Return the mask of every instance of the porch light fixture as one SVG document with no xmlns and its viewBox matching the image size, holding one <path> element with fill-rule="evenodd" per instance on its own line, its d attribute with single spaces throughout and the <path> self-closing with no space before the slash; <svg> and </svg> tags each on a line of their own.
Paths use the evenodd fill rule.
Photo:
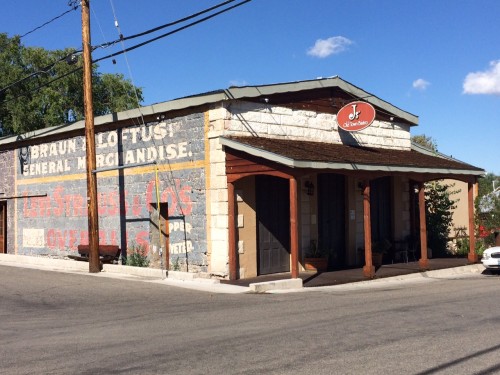
<svg viewBox="0 0 500 375">
<path fill-rule="evenodd" d="M 312 196 L 314 193 L 314 184 L 310 181 L 306 181 L 305 183 L 306 193 L 307 195 Z"/>
</svg>

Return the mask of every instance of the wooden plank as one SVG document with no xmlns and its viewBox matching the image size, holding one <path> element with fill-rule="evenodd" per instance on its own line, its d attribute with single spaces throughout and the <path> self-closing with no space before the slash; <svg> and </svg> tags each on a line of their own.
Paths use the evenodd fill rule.
<svg viewBox="0 0 500 375">
<path fill-rule="evenodd" d="M 372 255 L 371 231 L 370 194 L 370 180 L 364 181 L 363 194 L 363 208 L 364 214 L 363 218 L 364 226 L 364 235 L 365 257 L 365 265 L 363 268 L 363 273 L 365 277 L 372 278 L 375 276 L 375 267 L 373 266 Z"/>
<path fill-rule="evenodd" d="M 468 184 L 468 211 L 469 233 L 469 248 L 468 261 L 471 263 L 477 263 L 479 258 L 475 251 L 476 246 L 476 242 L 474 228 L 475 221 L 474 218 L 474 183 L 470 182 Z"/>
<path fill-rule="evenodd" d="M 420 230 L 421 256 L 419 260 L 419 268 L 422 270 L 428 270 L 427 245 L 427 236 L 426 223 L 425 200 L 425 188 L 424 183 L 419 183 L 418 187 L 419 211 Z"/>
<path fill-rule="evenodd" d="M 294 177 L 289 179 L 290 199 L 290 236 L 291 258 L 291 278 L 299 278 L 298 257 L 298 244 L 299 240 L 298 231 L 298 213 L 297 202 L 298 198 L 297 187 L 297 181 Z"/>
<path fill-rule="evenodd" d="M 234 187 L 233 183 L 228 182 L 228 239 L 229 243 L 228 247 L 229 269 L 229 280 L 236 280 L 237 276 L 237 270 L 236 247 L 236 235 L 235 212 L 235 196 Z"/>
</svg>

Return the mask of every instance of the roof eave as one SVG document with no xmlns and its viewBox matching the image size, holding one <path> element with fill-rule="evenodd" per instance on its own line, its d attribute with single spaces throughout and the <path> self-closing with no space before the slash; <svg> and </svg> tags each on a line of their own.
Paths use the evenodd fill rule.
<svg viewBox="0 0 500 375">
<path fill-rule="evenodd" d="M 373 164 L 351 163 L 312 161 L 297 160 L 281 155 L 237 142 L 237 141 L 222 137 L 219 137 L 220 141 L 222 145 L 258 157 L 284 165 L 291 168 L 318 169 L 329 169 L 334 170 L 357 171 L 379 172 L 402 173 L 439 174 L 463 176 L 480 176 L 484 175 L 484 171 L 480 170 L 464 169 L 438 168 L 431 168 L 408 166 L 377 165 Z"/>
<path fill-rule="evenodd" d="M 169 101 L 115 113 L 95 117 L 94 124 L 95 128 L 116 122 L 139 118 L 172 111 L 181 110 L 191 107 L 195 107 L 214 103 L 227 99 L 223 91 L 214 93 Z M 70 132 L 76 130 L 80 130 L 85 128 L 85 119 L 74 123 L 36 130 L 25 134 L 25 140 L 40 138 Z M 17 141 L 17 135 L 4 137 L 0 139 L 0 145 L 7 144 Z"/>
<path fill-rule="evenodd" d="M 373 105 L 378 107 L 394 115 L 409 122 L 413 125 L 418 125 L 418 116 L 412 114 L 403 110 L 361 89 L 337 76 L 330 78 L 277 84 L 260 86 L 231 87 L 225 91 L 229 99 L 238 99 L 251 98 L 288 92 L 295 92 L 326 88 L 330 88 L 337 87 L 353 96 L 368 102 Z"/>
<path fill-rule="evenodd" d="M 366 101 L 399 118 L 406 120 L 412 125 L 418 125 L 418 116 L 408 113 L 336 76 L 335 77 L 303 81 L 256 86 L 234 87 L 209 93 L 186 97 L 129 110 L 95 117 L 94 124 L 97 128 L 104 125 L 116 122 L 139 118 L 147 116 L 211 104 L 227 100 L 241 100 L 282 93 L 290 93 L 317 89 L 337 87 L 355 97 Z M 70 124 L 66 124 L 38 130 L 25 134 L 24 139 L 36 139 L 82 129 L 86 126 L 83 120 Z M 0 138 L 0 145 L 12 143 L 17 140 L 17 136 Z"/>
</svg>

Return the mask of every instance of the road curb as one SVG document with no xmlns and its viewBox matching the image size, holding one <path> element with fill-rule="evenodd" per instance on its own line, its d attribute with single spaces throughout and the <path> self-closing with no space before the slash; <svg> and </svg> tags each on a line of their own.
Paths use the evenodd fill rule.
<svg viewBox="0 0 500 375">
<path fill-rule="evenodd" d="M 299 289 L 303 288 L 303 280 L 299 278 L 295 279 L 288 279 L 272 281 L 267 282 L 253 283 L 249 284 L 249 291 L 255 293 L 264 293 L 269 291 L 282 290 Z"/>
<path fill-rule="evenodd" d="M 0 262 L 9 265 L 27 266 L 48 268 L 52 270 L 71 271 L 79 271 L 83 272 L 88 271 L 89 267 L 87 262 L 80 262 L 63 259 L 58 259 L 25 255 L 4 254 L 0 254 Z"/>
<path fill-rule="evenodd" d="M 167 276 L 165 270 L 141 267 L 108 264 L 104 264 L 102 272 L 91 275 L 126 277 L 134 276 L 169 285 L 192 289 L 217 293 L 271 293 L 302 292 L 329 289 L 335 289 L 358 288 L 370 286 L 380 286 L 390 283 L 417 280 L 446 278 L 456 275 L 472 274 L 484 272 L 485 268 L 482 263 L 464 266 L 420 272 L 337 285 L 303 288 L 303 279 L 285 279 L 266 282 L 253 283 L 246 287 L 224 284 L 218 279 L 210 278 L 208 274 L 201 274 L 176 271 L 169 271 Z M 89 267 L 87 262 L 24 255 L 0 254 L 0 264 L 22 267 L 29 267 L 63 272 L 88 273 Z"/>
<path fill-rule="evenodd" d="M 461 276 L 469 274 L 481 274 L 485 269 L 484 265 L 480 264 L 473 264 L 464 266 L 426 271 L 388 277 L 378 278 L 370 280 L 361 281 L 350 283 L 335 285 L 304 288 L 304 291 L 323 290 L 343 290 L 374 287 L 383 287 L 389 284 L 409 282 L 415 282 L 436 279 L 443 279 L 455 276 Z"/>
<path fill-rule="evenodd" d="M 14 265 L 28 267 L 38 267 L 52 270 L 72 272 L 89 272 L 89 262 L 35 256 L 7 254 L 0 254 L 0 263 L 7 265 Z M 168 271 L 168 276 L 164 270 L 144 267 L 139 267 L 111 264 L 103 264 L 103 266 L 101 274 L 117 274 L 151 278 L 162 279 L 167 278 L 177 280 L 193 280 L 214 284 L 221 282 L 217 279 L 210 279 L 208 274 L 191 273 L 178 271 Z"/>
</svg>

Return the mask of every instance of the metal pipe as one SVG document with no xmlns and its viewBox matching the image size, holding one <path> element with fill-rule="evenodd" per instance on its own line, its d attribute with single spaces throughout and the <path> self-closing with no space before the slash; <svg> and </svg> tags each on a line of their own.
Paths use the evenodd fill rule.
<svg viewBox="0 0 500 375">
<path fill-rule="evenodd" d="M 43 194 L 42 194 L 24 195 L 9 196 L 1 197 L 0 199 L 2 200 L 15 199 L 30 198 L 43 197 L 47 197 L 47 193 Z M 2 193 L 0 193 L 0 194 L 4 194 Z"/>
<path fill-rule="evenodd" d="M 97 169 L 92 170 L 93 175 L 94 174 L 107 171 L 115 170 L 119 170 L 129 168 L 144 166 L 158 164 L 155 162 L 143 162 L 145 163 L 140 163 L 124 165 L 120 166 Z"/>
</svg>

